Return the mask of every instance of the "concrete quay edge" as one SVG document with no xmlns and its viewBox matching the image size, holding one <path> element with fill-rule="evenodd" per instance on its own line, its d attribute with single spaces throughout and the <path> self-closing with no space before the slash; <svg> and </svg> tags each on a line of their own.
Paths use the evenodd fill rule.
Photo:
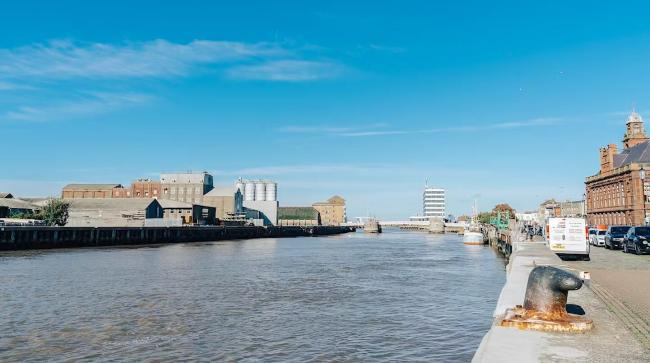
<svg viewBox="0 0 650 363">
<path fill-rule="evenodd" d="M 567 334 L 530 331 L 502 327 L 498 324 L 508 308 L 523 304 L 529 273 L 536 265 L 548 265 L 569 269 L 559 258 L 547 248 L 545 242 L 515 242 L 506 273 L 506 283 L 501 292 L 494 314 L 493 326 L 484 337 L 471 362 L 477 363 L 483 362 L 650 362 L 650 354 L 636 338 L 627 330 L 623 324 L 594 293 L 586 284 L 579 290 L 569 292 L 568 304 L 579 305 L 585 312 L 585 317 L 593 320 L 595 326 L 593 330 L 583 334 Z"/>
</svg>

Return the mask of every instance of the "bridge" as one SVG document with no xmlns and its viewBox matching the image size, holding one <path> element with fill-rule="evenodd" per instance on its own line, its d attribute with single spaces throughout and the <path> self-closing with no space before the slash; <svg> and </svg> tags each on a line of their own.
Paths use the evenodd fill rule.
<svg viewBox="0 0 650 363">
<path fill-rule="evenodd" d="M 381 221 L 383 220 L 378 220 L 379 225 L 383 227 L 389 227 L 412 228 L 427 229 L 430 225 L 430 221 L 411 221 L 389 220 Z M 467 226 L 466 223 L 444 223 L 446 230 L 451 231 L 458 231 L 465 228 Z M 341 226 L 347 226 L 359 228 L 363 228 L 365 223 L 357 222 L 349 222 L 344 224 L 341 224 Z"/>
</svg>

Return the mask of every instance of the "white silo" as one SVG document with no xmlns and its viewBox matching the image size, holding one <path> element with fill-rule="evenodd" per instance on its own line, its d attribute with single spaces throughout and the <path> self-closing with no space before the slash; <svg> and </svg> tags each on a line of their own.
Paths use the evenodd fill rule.
<svg viewBox="0 0 650 363">
<path fill-rule="evenodd" d="M 244 200 L 247 201 L 254 201 L 255 199 L 255 183 L 251 181 L 246 181 L 244 187 Z"/>
<path fill-rule="evenodd" d="M 265 201 L 266 199 L 266 186 L 265 182 L 261 181 L 256 181 L 255 184 L 255 201 Z"/>
<path fill-rule="evenodd" d="M 269 201 L 277 201 L 277 183 L 273 182 L 267 182 L 266 185 L 266 200 Z"/>
</svg>

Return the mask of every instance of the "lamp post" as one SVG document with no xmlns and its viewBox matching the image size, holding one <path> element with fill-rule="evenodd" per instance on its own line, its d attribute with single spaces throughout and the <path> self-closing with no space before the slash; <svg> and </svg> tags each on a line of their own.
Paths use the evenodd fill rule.
<svg viewBox="0 0 650 363">
<path fill-rule="evenodd" d="M 642 182 L 643 206 L 643 225 L 647 225 L 646 206 L 645 182 L 646 176 L 645 171 L 643 166 L 641 166 L 639 174 Z"/>
</svg>

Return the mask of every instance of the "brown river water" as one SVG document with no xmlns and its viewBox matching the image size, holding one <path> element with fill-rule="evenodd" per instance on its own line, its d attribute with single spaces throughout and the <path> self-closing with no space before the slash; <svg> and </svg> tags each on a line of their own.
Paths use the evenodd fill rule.
<svg viewBox="0 0 650 363">
<path fill-rule="evenodd" d="M 0 254 L 0 361 L 230 361 L 253 362 L 469 362 L 492 321 L 492 313 L 505 278 L 504 263 L 490 247 L 463 245 L 459 236 L 385 230 L 382 235 L 366 235 L 361 232 L 338 236 L 193 243 L 151 247 L 57 250 Z"/>
</svg>

